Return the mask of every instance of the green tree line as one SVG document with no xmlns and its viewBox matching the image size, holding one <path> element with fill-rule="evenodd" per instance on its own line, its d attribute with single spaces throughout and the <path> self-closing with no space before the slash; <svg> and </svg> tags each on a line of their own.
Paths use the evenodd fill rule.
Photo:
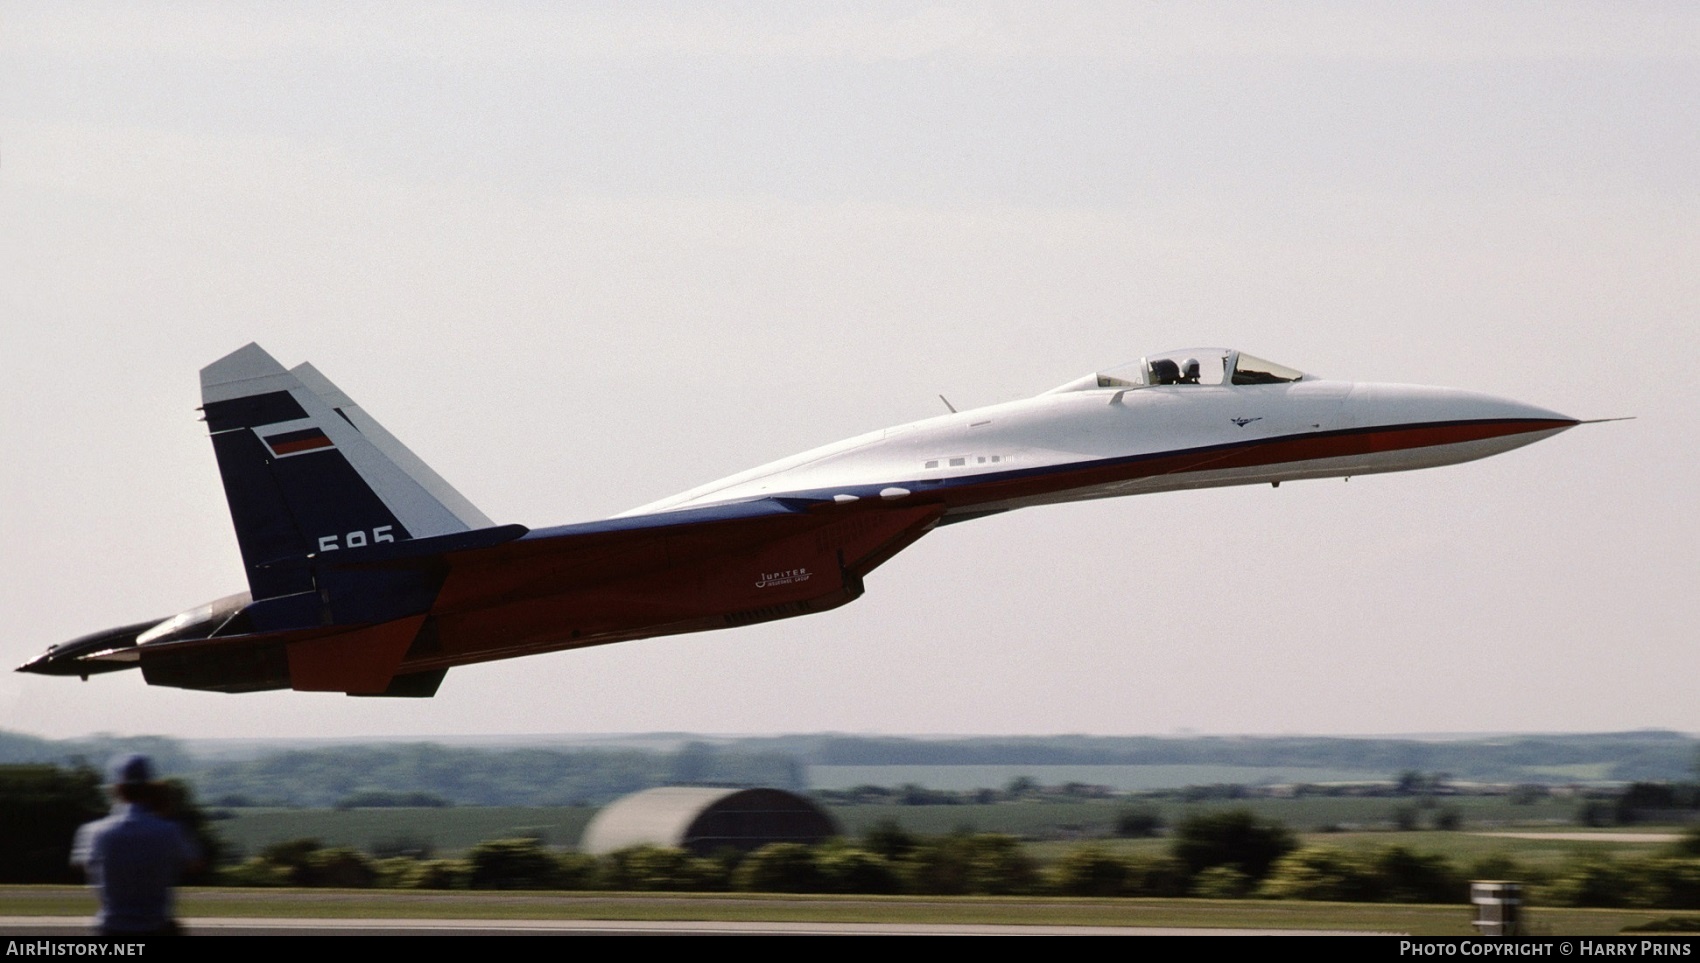
<svg viewBox="0 0 1700 963">
<path fill-rule="evenodd" d="M 1177 825 L 1166 850 L 1133 854 L 1117 852 L 1102 844 L 1082 844 L 1045 867 L 1012 835 L 963 832 L 931 836 L 913 835 L 888 822 L 856 840 L 840 839 L 813 846 L 778 842 L 746 854 L 730 849 L 703 858 L 681 849 L 638 846 L 599 857 L 551 850 L 535 839 L 499 839 L 479 844 L 463 857 L 373 856 L 348 847 L 325 847 L 310 839 L 278 844 L 220 874 L 221 883 L 242 886 L 308 886 L 455 889 L 967 895 L 1048 895 L 1104 897 L 1319 900 L 1349 902 L 1466 903 L 1471 879 L 1515 879 L 1526 883 L 1531 904 L 1553 906 L 1700 909 L 1700 827 L 1662 854 L 1623 860 L 1580 855 L 1554 869 L 1521 866 L 1506 856 L 1490 856 L 1465 866 L 1395 844 L 1363 852 L 1301 846 L 1289 829 L 1244 811 L 1231 810 L 1191 817 Z"/>
</svg>

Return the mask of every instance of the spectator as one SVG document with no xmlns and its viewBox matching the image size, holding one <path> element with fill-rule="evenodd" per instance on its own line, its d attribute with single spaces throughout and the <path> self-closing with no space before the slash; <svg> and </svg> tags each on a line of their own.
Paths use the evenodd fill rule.
<svg viewBox="0 0 1700 963">
<path fill-rule="evenodd" d="M 181 933 L 174 916 L 172 888 L 181 876 L 199 863 L 197 846 L 183 829 L 160 812 L 165 795 L 154 779 L 152 762 L 144 755 L 134 754 L 116 757 L 109 766 L 109 789 L 116 803 L 109 817 L 83 825 L 77 830 L 70 863 L 84 870 L 90 884 L 98 890 L 100 905 L 96 926 L 101 936 L 167 936 Z"/>
</svg>

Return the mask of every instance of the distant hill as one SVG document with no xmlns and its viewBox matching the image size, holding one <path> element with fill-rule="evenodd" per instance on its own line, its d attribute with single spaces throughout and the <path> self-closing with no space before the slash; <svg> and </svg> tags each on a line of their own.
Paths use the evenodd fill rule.
<svg viewBox="0 0 1700 963">
<path fill-rule="evenodd" d="M 185 742 L 168 737 L 152 736 L 121 736 L 101 734 L 78 739 L 52 740 L 0 730 L 0 764 L 35 763 L 50 763 L 73 767 L 83 765 L 102 770 L 109 759 L 122 753 L 144 753 L 152 757 L 163 771 L 173 773 L 187 772 L 196 766 L 194 759 Z"/>
<path fill-rule="evenodd" d="M 811 767 L 842 773 L 853 767 L 901 767 L 902 780 L 934 788 L 957 788 L 971 767 L 1064 767 L 1089 782 L 1091 767 L 1139 767 L 1152 778 L 1184 778 L 1203 767 L 1217 767 L 1249 782 L 1337 773 L 1390 780 L 1404 772 L 1447 773 L 1453 780 L 1489 783 L 1614 783 L 1692 779 L 1700 762 L 1700 741 L 1680 733 L 1654 730 L 1628 733 L 1491 736 L 1456 738 L 1049 736 L 877 737 L 824 734 L 726 738 L 678 734 L 451 739 L 459 745 L 401 741 L 285 740 L 201 743 L 161 737 L 96 736 L 72 740 L 51 740 L 0 731 L 0 763 L 43 762 L 100 767 L 118 752 L 148 752 L 166 773 L 186 777 L 202 800 L 214 805 L 327 806 L 422 794 L 452 805 L 597 805 L 632 791 L 664 784 L 770 785 L 806 791 Z"/>
<path fill-rule="evenodd" d="M 808 756 L 810 763 L 835 766 L 898 765 L 1147 765 L 1230 766 L 1379 772 L 1391 775 L 1410 770 L 1448 773 L 1455 779 L 1484 782 L 1549 782 L 1665 780 L 1691 777 L 1700 758 L 1700 741 L 1673 731 L 1647 731 L 1630 733 L 1488 737 L 1452 740 L 1336 737 L 985 737 L 933 740 L 850 737 L 826 737 Z"/>
</svg>

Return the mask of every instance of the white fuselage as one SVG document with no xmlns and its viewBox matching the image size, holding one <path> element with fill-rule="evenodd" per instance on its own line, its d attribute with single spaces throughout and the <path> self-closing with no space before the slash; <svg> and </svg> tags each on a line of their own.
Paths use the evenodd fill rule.
<svg viewBox="0 0 1700 963">
<path fill-rule="evenodd" d="M 639 515 L 775 496 L 856 498 L 925 495 L 947 502 L 947 514 L 977 514 L 1048 503 L 1162 491 L 1407 470 L 1469 461 L 1526 445 L 1578 423 L 1555 412 L 1478 393 L 1442 388 L 1340 382 L 1309 378 L 1276 384 L 1146 385 L 1127 388 L 1070 385 L 1032 398 L 931 418 L 848 439 L 763 465 L 624 513 Z"/>
</svg>

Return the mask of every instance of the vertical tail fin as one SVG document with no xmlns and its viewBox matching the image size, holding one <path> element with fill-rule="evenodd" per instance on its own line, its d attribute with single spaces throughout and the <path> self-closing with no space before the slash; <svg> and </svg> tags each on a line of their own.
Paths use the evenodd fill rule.
<svg viewBox="0 0 1700 963">
<path fill-rule="evenodd" d="M 494 523 L 343 391 L 309 363 L 304 362 L 289 370 L 308 390 L 314 393 L 351 424 L 383 454 L 444 508 L 461 521 L 464 530 L 492 527 Z"/>
<path fill-rule="evenodd" d="M 203 407 L 254 600 L 315 592 L 309 558 L 330 551 L 490 527 L 490 520 L 309 364 L 288 371 L 257 345 L 251 343 L 201 370 Z"/>
</svg>

